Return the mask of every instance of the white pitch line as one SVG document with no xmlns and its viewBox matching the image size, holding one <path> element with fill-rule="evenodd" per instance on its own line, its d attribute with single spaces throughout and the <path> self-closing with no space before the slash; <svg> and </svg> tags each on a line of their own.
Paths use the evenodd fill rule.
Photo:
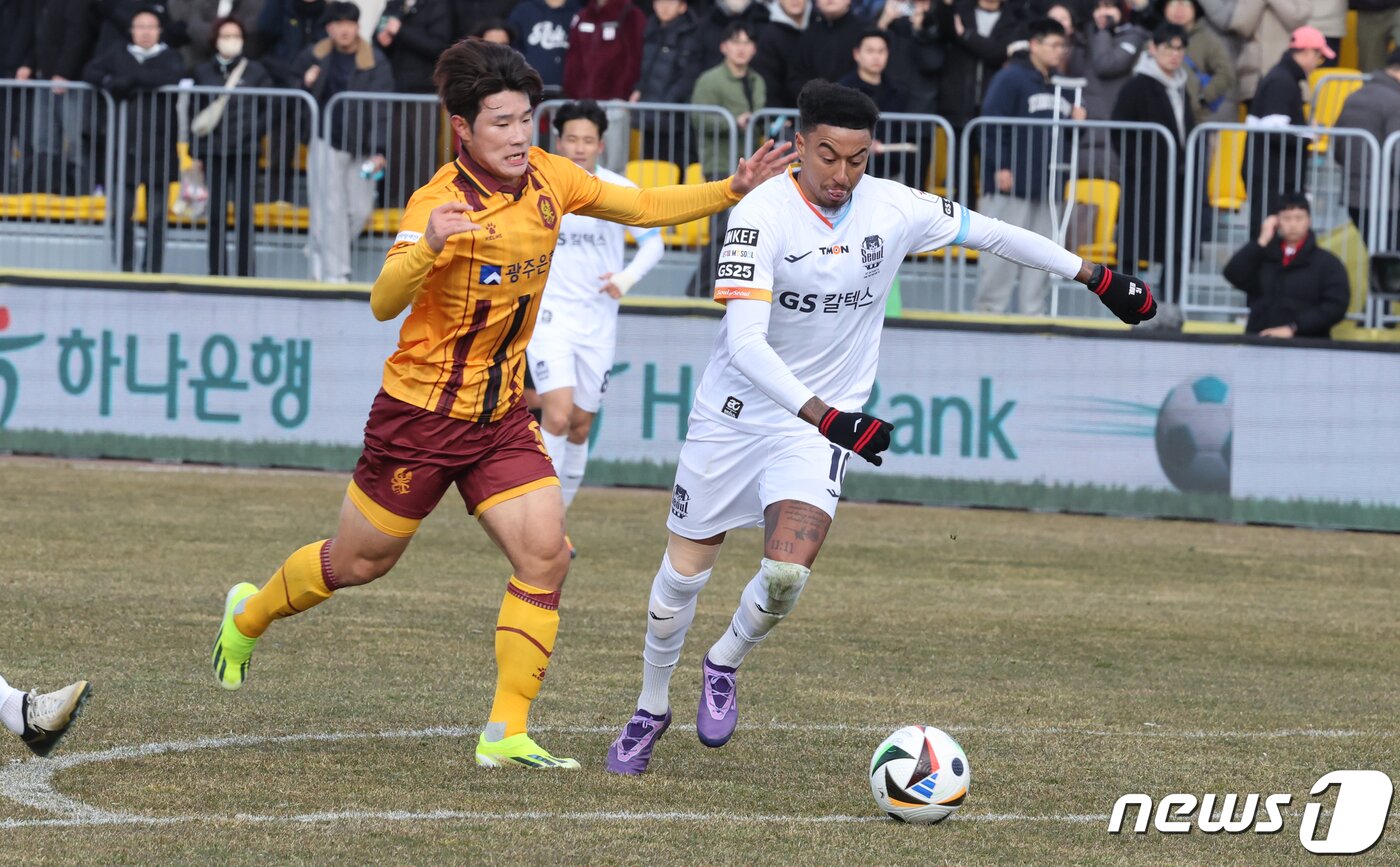
<svg viewBox="0 0 1400 867">
<path fill-rule="evenodd" d="M 606 812 L 504 813 L 437 811 L 426 813 L 396 812 L 338 812 L 283 816 L 189 816 L 157 817 L 107 811 L 64 795 L 53 787 L 53 777 L 60 771 L 87 764 L 116 762 L 203 750 L 295 743 L 333 743 L 367 740 L 405 740 L 446 737 L 467 738 L 480 734 L 478 727 L 438 727 L 370 732 L 318 732 L 267 736 L 239 735 L 143 744 L 82 753 L 70 753 L 48 760 L 14 761 L 0 768 L 0 796 L 32 809 L 54 814 L 57 818 L 0 820 L 0 828 L 118 825 L 164 825 L 207 821 L 258 822 L 416 821 L 445 820 L 483 821 L 546 818 L 574 821 L 729 821 L 814 823 L 884 821 L 878 817 L 828 816 L 799 817 L 716 813 L 610 813 Z M 1268 731 L 1176 731 L 1154 728 L 1135 730 L 1104 730 L 1063 727 L 1034 728 L 954 726 L 952 732 L 974 734 L 1029 736 L 1071 736 L 1186 739 L 1390 737 L 1397 733 L 1342 730 L 1291 729 Z M 895 726 L 770 722 L 746 726 L 749 731 L 886 734 Z M 1102 820 L 1101 816 L 1074 815 L 1062 816 L 978 815 L 974 813 L 960 818 L 969 821 L 1040 821 L 1078 823 Z M 612 734 L 617 726 L 543 726 L 535 731 L 556 734 Z M 694 725 L 676 725 L 677 730 L 694 731 Z"/>
</svg>

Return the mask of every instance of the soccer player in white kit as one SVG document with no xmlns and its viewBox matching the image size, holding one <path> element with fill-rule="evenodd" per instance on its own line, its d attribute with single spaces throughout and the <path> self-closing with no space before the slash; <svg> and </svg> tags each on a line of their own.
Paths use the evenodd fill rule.
<svg viewBox="0 0 1400 867">
<path fill-rule="evenodd" d="M 559 475 L 565 510 L 572 502 L 586 470 L 589 432 L 606 391 L 615 353 L 619 301 L 661 258 L 665 249 L 658 229 L 633 230 L 638 249 L 631 262 L 624 267 L 625 226 L 577 214 L 564 215 L 535 330 L 527 349 L 527 363 L 541 401 L 543 439 Z M 563 105 L 552 120 L 557 133 L 556 152 L 608 183 L 635 187 L 631 181 L 597 165 L 608 123 L 606 113 L 594 100 L 584 100 Z"/>
<path fill-rule="evenodd" d="M 728 306 L 696 395 L 678 465 L 668 525 L 669 543 L 650 591 L 642 685 L 637 710 L 608 750 L 606 769 L 619 774 L 642 774 L 657 740 L 672 721 L 668 689 L 696 604 L 728 529 L 765 526 L 764 552 L 756 574 L 743 591 L 730 626 L 706 653 L 697 719 L 699 740 L 713 748 L 727 743 L 737 724 L 737 670 L 744 659 L 795 606 L 835 514 L 847 462 L 852 452 L 877 465 L 890 442 L 891 424 L 861 411 L 875 380 L 887 293 L 906 255 L 952 245 L 967 246 L 1087 284 L 1120 319 L 1134 324 L 1155 315 L 1155 303 L 1146 284 L 1091 263 L 1032 232 L 988 218 L 951 201 L 864 173 L 879 110 L 868 97 L 850 88 L 815 80 L 799 96 L 800 121 L 796 144 L 802 167 L 766 181 L 733 209 L 718 262 L 715 298 Z"/>
<path fill-rule="evenodd" d="M 25 692 L 10 686 L 4 677 L 0 675 L 0 724 L 19 737 L 32 752 L 41 757 L 48 756 L 59 743 L 78 716 L 91 691 L 88 681 L 79 681 L 51 693 Z"/>
</svg>

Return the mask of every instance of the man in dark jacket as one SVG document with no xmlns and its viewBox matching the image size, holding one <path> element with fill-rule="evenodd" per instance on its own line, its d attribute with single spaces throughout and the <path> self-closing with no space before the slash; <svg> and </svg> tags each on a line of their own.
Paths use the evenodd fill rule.
<svg viewBox="0 0 1400 867">
<path fill-rule="evenodd" d="M 701 45 L 698 36 L 699 22 L 684 0 L 653 0 L 653 14 L 648 18 L 644 36 L 640 77 L 630 99 L 635 102 L 680 104 L 688 102 L 700 71 Z M 633 126 L 640 131 L 642 158 L 672 161 L 683 168 L 698 158 L 694 143 L 686 132 L 687 120 L 685 113 L 659 110 L 633 111 Z"/>
<path fill-rule="evenodd" d="M 1331 329 L 1345 317 L 1350 298 L 1348 275 L 1341 261 L 1329 251 L 1319 248 L 1311 228 L 1309 202 L 1301 192 L 1281 195 L 1277 213 L 1264 221 L 1257 241 L 1247 244 L 1234 255 L 1224 269 L 1223 275 L 1232 285 L 1246 293 L 1250 310 L 1245 333 L 1268 337 L 1284 338 L 1301 337 L 1328 338 Z"/>
<path fill-rule="evenodd" d="M 1348 96 L 1335 123 L 1335 127 L 1361 129 L 1370 132 L 1381 144 L 1400 129 L 1400 47 L 1388 57 L 1384 68 L 1372 74 L 1370 81 Z M 1347 175 L 1347 206 L 1349 214 L 1364 239 L 1368 237 L 1371 226 L 1369 175 L 1373 170 L 1367 149 L 1358 139 L 1347 137 L 1333 137 L 1331 147 L 1334 157 Z M 1394 207 L 1400 207 L 1400 189 L 1392 173 L 1392 178 L 1381 181 L 1392 185 L 1391 198 Z M 1393 215 L 1390 224 L 1400 231 L 1400 222 Z M 1383 241 L 1381 250 L 1389 248 L 1389 244 Z"/>
<path fill-rule="evenodd" d="M 1135 269 L 1139 260 L 1164 264 L 1173 251 L 1167 247 L 1167 228 L 1179 210 L 1185 175 L 1184 157 L 1186 140 L 1195 124 L 1184 63 L 1188 37 L 1184 29 L 1174 24 L 1160 24 L 1153 32 L 1146 50 L 1140 55 L 1134 76 L 1120 90 L 1112 111 L 1112 120 L 1158 124 L 1171 132 L 1178 156 L 1174 174 L 1169 172 L 1165 144 L 1160 135 L 1133 131 L 1116 134 L 1114 143 L 1122 159 L 1121 240 L 1118 259 L 1125 267 Z M 1174 237 L 1178 252 L 1184 240 L 1178 224 Z M 1163 297 L 1172 298 L 1173 287 L 1163 284 Z"/>
<path fill-rule="evenodd" d="M 39 4 L 38 28 L 34 53 L 34 78 L 52 80 L 54 89 L 37 91 L 35 95 L 33 145 L 33 164 L 26 173 L 26 186 L 34 186 L 37 191 L 68 195 L 89 194 L 99 180 L 97 139 L 93 131 L 99 124 L 96 102 L 88 91 L 60 86 L 69 81 L 82 81 L 84 68 L 91 57 L 99 23 L 93 0 L 47 0 Z"/>
<path fill-rule="evenodd" d="M 293 72 L 293 65 L 304 48 L 324 37 L 322 18 L 325 12 L 326 0 L 267 0 L 257 22 L 258 37 L 263 51 L 261 60 L 282 87 L 300 87 L 297 77 Z"/>
<path fill-rule="evenodd" d="M 938 31 L 938 17 L 931 0 L 914 0 L 907 15 L 903 14 L 903 5 L 889 4 L 898 14 L 892 15 L 888 12 L 881 18 L 890 43 L 890 58 L 887 72 L 893 80 L 902 84 L 908 95 L 905 111 L 921 114 L 937 114 L 938 98 L 946 52 L 944 43 Z"/>
<path fill-rule="evenodd" d="M 89 63 L 83 72 L 86 82 L 109 92 L 119 104 L 118 110 L 125 119 L 126 137 L 117 144 L 125 160 L 124 197 L 117 202 L 117 249 L 121 271 L 133 271 L 135 230 L 133 215 L 138 185 L 145 185 L 146 236 L 141 270 L 159 274 L 163 266 L 169 184 L 179 173 L 176 149 L 175 93 L 157 93 L 159 87 L 177 84 L 187 74 L 181 55 L 162 41 L 159 16 L 154 9 L 140 9 L 130 20 L 130 44 L 112 48 Z"/>
<path fill-rule="evenodd" d="M 538 71 L 544 84 L 546 99 L 562 95 L 564 62 L 569 43 L 569 30 L 572 19 L 581 8 L 580 0 L 521 0 L 510 12 L 507 22 L 515 29 L 516 37 L 513 47 L 524 55 L 528 63 Z"/>
<path fill-rule="evenodd" d="M 1277 127 L 1305 125 L 1302 90 L 1310 74 L 1322 65 L 1325 58 L 1335 58 L 1335 53 L 1327 44 L 1325 36 L 1316 28 L 1304 26 L 1293 31 L 1288 49 L 1277 64 L 1260 81 L 1249 109 L 1248 123 L 1258 129 L 1250 133 L 1244 174 L 1249 196 L 1251 235 L 1257 235 L 1266 215 L 1276 213 L 1279 197 L 1286 191 L 1306 192 L 1306 139 L 1293 133 L 1269 130 Z"/>
<path fill-rule="evenodd" d="M 984 94 L 992 77 L 1007 63 L 1009 45 L 1026 37 L 1025 23 L 1016 10 L 999 0 L 937 0 L 938 31 L 946 43 L 946 54 L 939 96 L 940 114 L 949 120 L 958 134 L 971 119 L 981 113 Z"/>
<path fill-rule="evenodd" d="M 327 38 L 303 50 L 295 66 L 303 85 L 322 107 L 325 138 L 319 134 L 312 140 L 309 156 L 313 176 L 320 185 L 311 195 L 310 247 L 312 279 L 335 283 L 348 283 L 351 273 L 351 247 L 374 209 L 374 174 L 384 174 L 388 118 L 386 103 L 351 99 L 329 104 L 338 93 L 393 92 L 393 74 L 383 53 L 358 35 L 359 8 L 350 2 L 331 2 L 325 11 Z M 366 177 L 370 164 L 374 170 Z"/>
<path fill-rule="evenodd" d="M 37 26 L 37 0 L 0 0 L 0 20 L 7 23 L 0 35 L 0 79 L 31 80 L 34 76 L 35 59 L 34 54 Z M 17 148 L 27 154 L 29 148 L 27 122 L 33 101 L 33 91 L 16 88 L 0 90 L 0 193 L 8 194 L 19 191 L 21 164 L 12 157 Z"/>
<path fill-rule="evenodd" d="M 982 214 L 1049 236 L 1054 234 L 1047 187 L 1051 132 L 1048 127 L 999 123 L 984 128 L 981 135 L 983 182 L 977 208 Z M 1050 18 L 1032 20 L 1027 56 L 1017 56 L 991 79 L 983 107 L 984 116 L 1002 118 L 1055 118 L 1057 108 L 1051 76 L 1060 66 L 1069 47 L 1063 26 Z M 1019 312 L 1024 315 L 1042 315 L 1047 311 L 1048 274 L 993 255 L 980 258 L 975 308 L 980 312 L 1002 313 L 1007 311 L 1019 276 Z M 1058 105 L 1058 116 L 1084 119 L 1083 106 L 1072 108 L 1062 96 Z"/>
<path fill-rule="evenodd" d="M 872 23 L 851 13 L 851 0 L 815 0 L 815 9 L 800 41 L 797 64 L 791 69 L 787 89 L 796 95 L 808 81 L 818 79 L 835 82 L 855 70 L 853 51 Z"/>
<path fill-rule="evenodd" d="M 801 43 L 812 12 L 811 0 L 778 0 L 770 12 L 770 19 L 760 36 L 752 68 L 764 78 L 769 106 L 777 108 L 795 108 L 797 92 L 789 90 L 789 83 L 796 79 L 792 71 L 798 66 Z"/>
<path fill-rule="evenodd" d="M 590 0 L 573 19 L 569 36 L 569 49 L 565 58 L 564 94 L 568 99 L 627 100 L 635 88 L 640 72 L 646 16 L 631 0 Z M 605 168 L 622 173 L 630 152 L 630 115 L 625 109 L 609 108 L 604 154 Z"/>
<path fill-rule="evenodd" d="M 435 94 L 433 75 L 439 55 L 454 42 L 453 10 L 448 0 L 389 0 L 375 40 L 387 56 L 393 72 L 396 92 L 412 94 Z M 438 148 L 441 135 L 440 110 L 435 100 L 430 102 L 395 103 L 391 109 L 389 155 L 393 158 L 386 172 L 384 195 L 389 202 L 406 202 L 412 192 L 430 179 L 439 166 L 450 158 Z"/>
</svg>

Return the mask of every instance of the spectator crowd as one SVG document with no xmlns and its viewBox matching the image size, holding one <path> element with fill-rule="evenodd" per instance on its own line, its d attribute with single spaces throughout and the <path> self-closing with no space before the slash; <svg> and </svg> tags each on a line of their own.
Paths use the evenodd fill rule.
<svg viewBox="0 0 1400 867">
<path fill-rule="evenodd" d="M 126 190 L 147 186 L 146 250 L 138 263 L 133 244 L 135 212 L 124 214 L 117 255 L 123 267 L 160 271 L 165 191 L 178 174 L 174 141 L 188 141 L 215 208 L 233 207 L 234 254 L 228 254 L 225 221 L 210 220 L 210 273 L 251 273 L 251 198 L 259 140 L 279 122 L 203 101 L 183 110 L 178 126 L 150 102 L 157 88 L 186 81 L 212 88 L 267 87 L 307 91 L 322 107 L 342 91 L 431 94 L 435 58 L 453 41 L 469 34 L 514 45 L 541 74 L 550 98 L 613 100 L 605 156 L 625 155 L 640 113 L 624 103 L 720 105 L 737 119 L 740 135 L 763 108 L 792 107 L 804 82 L 818 78 L 846 83 L 868 93 L 883 111 L 941 115 L 957 134 L 975 117 L 1065 118 L 1160 123 L 1182 147 L 1193 126 L 1210 121 L 1238 122 L 1244 113 L 1263 125 L 1302 123 L 1300 84 L 1315 67 L 1335 65 L 1347 24 L 1348 0 L 693 0 L 113 0 L 0 0 L 0 79 L 48 81 L 57 86 L 0 95 L 0 192 L 89 192 L 101 183 L 90 96 L 61 85 L 82 81 L 107 90 L 117 102 L 146 108 L 148 120 L 126 131 L 143 158 L 127 153 Z M 313 217 L 312 270 L 320 280 L 339 281 L 349 276 L 348 247 L 380 194 L 403 200 L 415 184 L 401 173 L 382 182 L 386 152 L 433 161 L 429 113 L 385 113 L 361 122 L 331 121 L 328 135 L 310 143 L 309 156 L 337 189 Z M 1031 126 L 983 147 L 980 208 L 1050 233 L 1043 174 L 1048 137 Z M 1356 126 L 1395 129 L 1400 57 L 1389 53 L 1400 37 L 1400 0 L 1351 0 L 1360 69 L 1381 74 L 1351 118 Z M 1158 204 L 1135 208 L 1128 257 L 1150 262 L 1165 259 L 1164 215 L 1152 210 L 1179 195 L 1184 159 L 1171 177 L 1161 165 L 1131 166 L 1126 154 L 1118 164 L 1139 178 L 1123 198 Z M 1250 167 L 1273 176 L 1244 179 L 1266 193 L 1251 197 L 1251 238 L 1275 212 L 1284 193 L 1301 192 L 1301 143 L 1283 136 L 1251 136 Z M 711 178 L 728 170 L 723 130 L 703 118 L 654 112 L 653 136 L 643 151 L 684 154 Z M 978 309 L 1007 310 L 1017 276 L 1010 265 L 983 269 Z M 1114 146 L 1104 129 L 1074 140 L 1084 165 L 1106 162 Z M 921 176 L 877 147 L 871 170 L 920 184 Z M 1031 314 L 1044 309 L 1044 288 L 1022 275 L 1016 307 Z M 271 166 L 290 164 L 306 137 L 282 135 L 265 158 Z M 190 115 L 226 125 L 218 144 L 187 135 Z M 928 158 L 930 143 L 902 144 L 882 127 L 876 139 Z M 1073 103 L 1051 84 L 1056 75 L 1079 80 Z M 1297 190 L 1266 183 L 1279 176 L 1300 178 Z M 280 188 L 259 199 L 292 198 Z"/>
</svg>

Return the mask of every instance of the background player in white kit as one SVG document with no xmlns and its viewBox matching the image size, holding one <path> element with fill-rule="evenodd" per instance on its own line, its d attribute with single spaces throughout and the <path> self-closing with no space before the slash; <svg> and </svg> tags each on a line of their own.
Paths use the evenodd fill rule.
<svg viewBox="0 0 1400 867">
<path fill-rule="evenodd" d="M 586 470 L 589 432 L 606 390 L 615 352 L 619 301 L 661 258 L 665 249 L 658 229 L 633 229 L 638 249 L 632 261 L 624 267 L 625 226 L 576 214 L 564 215 L 534 334 L 527 349 L 527 363 L 541 402 L 543 438 L 559 476 L 565 509 L 571 504 Z M 556 152 L 604 181 L 618 185 L 635 186 L 630 180 L 597 165 L 608 123 L 605 111 L 591 99 L 566 104 L 555 114 Z"/>
<path fill-rule="evenodd" d="M 737 669 L 747 654 L 794 608 L 831 524 L 851 452 L 877 465 L 890 442 L 891 424 L 861 412 L 875 380 L 886 297 L 905 255 L 957 244 L 977 249 L 1087 284 L 1120 319 L 1134 324 L 1155 315 L 1155 303 L 1146 284 L 1088 263 L 1040 235 L 980 215 L 948 200 L 887 180 L 863 177 L 878 113 L 875 103 L 854 89 L 815 80 L 799 95 L 800 129 L 796 142 L 802 167 L 766 181 L 733 209 L 719 259 L 715 298 L 728 306 L 699 387 L 678 464 L 670 516 L 668 546 L 651 588 L 639 707 L 609 749 L 605 767 L 616 774 L 639 774 L 646 769 L 653 747 L 672 719 L 668 688 L 701 589 L 708 579 L 727 530 L 764 525 L 764 552 L 758 571 L 744 590 L 729 628 L 706 654 L 697 719 L 699 739 L 712 748 L 728 742 L 737 722 Z"/>
<path fill-rule="evenodd" d="M 54 692 L 41 694 L 36 691 L 27 692 L 11 687 L 4 677 L 0 675 L 0 724 L 16 735 L 38 756 L 48 756 L 59 743 L 78 716 L 91 691 L 87 681 L 78 681 Z"/>
</svg>

